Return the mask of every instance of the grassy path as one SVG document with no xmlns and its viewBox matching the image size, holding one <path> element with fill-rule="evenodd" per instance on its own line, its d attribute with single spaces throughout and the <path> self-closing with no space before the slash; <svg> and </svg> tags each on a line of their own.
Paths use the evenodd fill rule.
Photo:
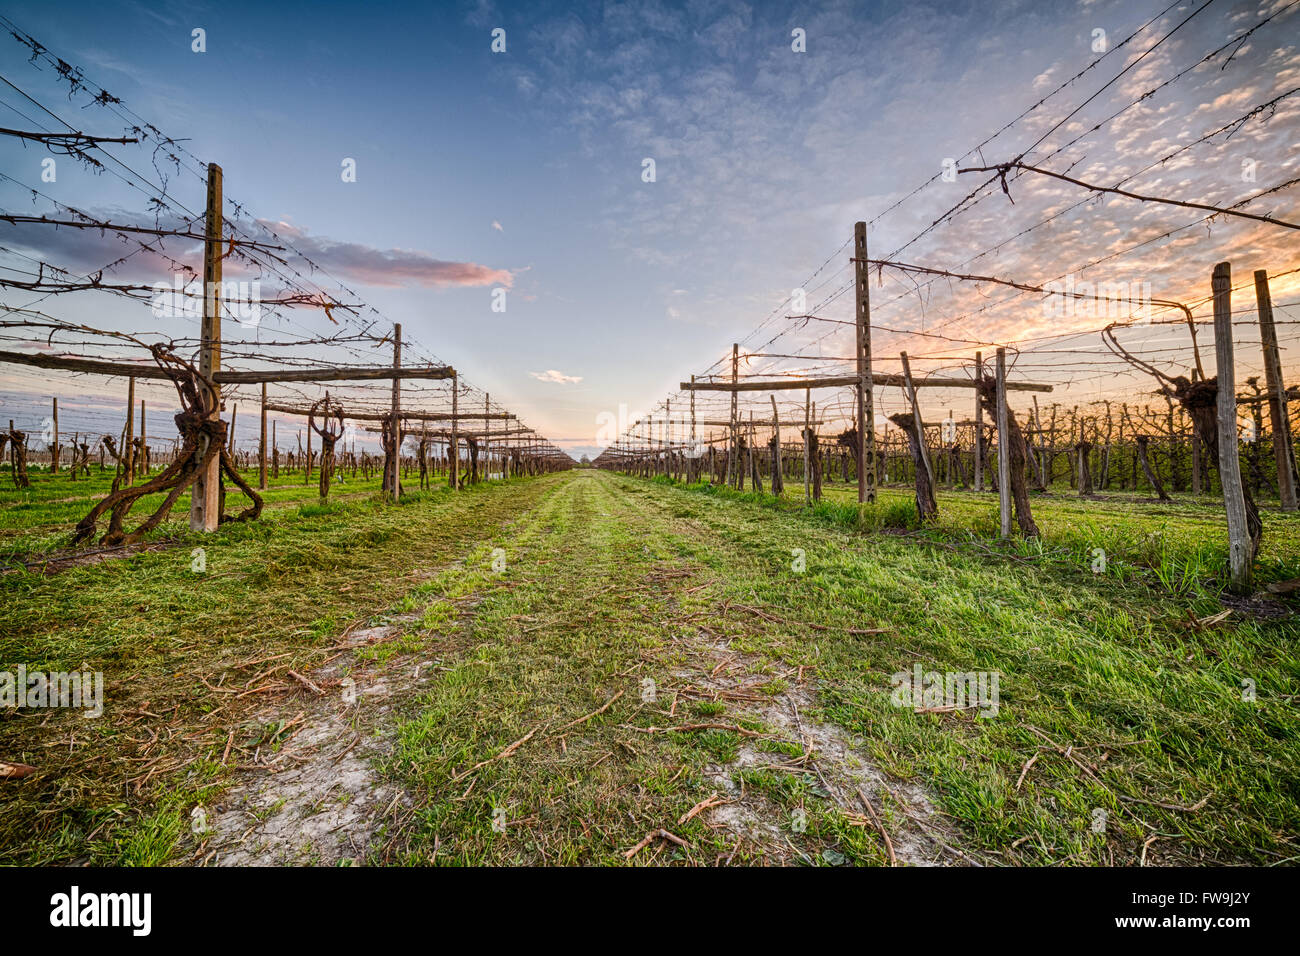
<svg viewBox="0 0 1300 956">
<path fill-rule="evenodd" d="M 406 725 L 391 767 L 422 795 L 402 838 L 410 860 L 439 853 L 457 861 L 613 862 L 648 831 L 665 826 L 718 790 L 718 765 L 730 766 L 733 783 L 766 791 L 770 826 L 785 827 L 795 856 L 879 862 L 879 843 L 869 831 L 817 772 L 753 771 L 737 755 L 748 736 L 718 727 L 661 735 L 646 728 L 696 723 L 782 736 L 753 701 L 688 699 L 685 686 L 704 671 L 702 646 L 736 657 L 754 694 L 779 699 L 801 676 L 805 723 L 842 728 L 859 746 L 850 753 L 889 774 L 878 807 L 896 828 L 925 817 L 898 789 L 906 781 L 934 797 L 951 844 L 971 857 L 1004 863 L 1277 862 L 1296 856 L 1298 728 L 1291 697 L 1296 677 L 1296 623 L 1231 619 L 1202 625 L 1204 606 L 1096 575 L 945 550 L 888 535 L 852 535 L 813 519 L 659 484 L 588 473 L 572 476 L 536 511 L 537 524 L 515 542 L 511 589 L 486 599 L 465 634 L 468 658 L 432 691 L 426 711 Z M 892 705 L 890 677 L 919 663 L 925 670 L 1000 673 L 1000 707 L 995 717 L 962 711 L 922 713 Z M 708 862 L 737 848 L 736 833 L 710 828 L 708 811 L 685 824 L 686 847 L 659 841 L 662 856 Z M 771 843 L 741 837 L 737 859 L 781 857 Z M 576 735 L 554 729 L 623 694 Z M 761 741 L 774 753 L 805 754 L 796 738 Z M 637 690 L 646 677 L 656 681 L 659 702 L 646 705 Z M 788 831 L 797 808 L 811 821 L 803 834 Z M 499 807 L 511 824 L 504 835 L 490 827 Z"/>
<path fill-rule="evenodd" d="M 207 572 L 191 572 L 188 547 L 74 569 L 50 578 L 32 573 L 1 576 L 0 666 L 104 669 L 109 705 L 102 720 L 28 711 L 0 718 L 0 755 L 41 766 L 0 809 L 0 860 L 33 862 L 584 863 L 1044 864 L 1293 861 L 1300 824 L 1300 723 L 1294 711 L 1296 621 L 1212 618 L 1210 602 L 1063 565 L 886 533 L 854 534 L 822 514 L 788 512 L 721 495 L 589 471 L 412 498 L 396 509 L 363 497 L 329 506 L 280 507 L 261 522 L 206 538 Z M 895 707 L 893 674 L 921 671 L 998 674 L 997 708 Z M 213 817 L 212 832 L 190 831 L 196 807 Z"/>
</svg>

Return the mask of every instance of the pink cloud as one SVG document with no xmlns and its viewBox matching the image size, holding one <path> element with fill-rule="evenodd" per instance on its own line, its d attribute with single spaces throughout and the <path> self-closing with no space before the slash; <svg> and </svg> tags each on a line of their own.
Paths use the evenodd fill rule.
<svg viewBox="0 0 1300 956">
<path fill-rule="evenodd" d="M 378 249 L 357 243 L 339 241 L 310 235 L 307 231 L 290 223 L 259 220 L 260 225 L 291 241 L 293 245 L 320 267 L 343 280 L 377 286 L 397 287 L 411 284 L 436 287 L 500 285 L 510 287 L 514 282 L 510 270 L 493 268 L 476 263 L 442 260 L 422 251 L 401 249 Z"/>
</svg>

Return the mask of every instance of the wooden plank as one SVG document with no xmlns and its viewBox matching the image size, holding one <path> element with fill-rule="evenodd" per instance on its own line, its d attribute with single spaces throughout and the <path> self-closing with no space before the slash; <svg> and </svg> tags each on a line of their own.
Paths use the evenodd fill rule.
<svg viewBox="0 0 1300 956">
<path fill-rule="evenodd" d="M 510 421 L 517 420 L 517 416 L 509 413 L 491 413 L 490 417 L 483 413 L 469 412 L 459 412 L 454 415 L 450 412 L 417 412 L 408 410 L 401 413 L 402 420 L 409 422 L 462 421 L 483 421 L 488 418 L 493 421 Z M 344 411 L 343 417 L 348 420 L 383 422 L 390 417 L 389 413 L 371 412 Z M 268 411 L 305 416 L 309 415 L 310 407 L 271 402 L 267 404 Z"/>
<path fill-rule="evenodd" d="M 218 370 L 210 375 L 215 385 L 250 385 L 266 383 L 345 381 L 361 381 L 398 379 L 443 380 L 453 377 L 456 371 L 446 366 L 396 368 L 384 367 L 366 368 L 322 367 L 242 371 Z M 46 369 L 118 377 L 132 377 L 151 380 L 170 381 L 168 374 L 155 365 L 61 356 L 38 355 L 0 349 L 0 363 L 17 364 Z"/>
</svg>

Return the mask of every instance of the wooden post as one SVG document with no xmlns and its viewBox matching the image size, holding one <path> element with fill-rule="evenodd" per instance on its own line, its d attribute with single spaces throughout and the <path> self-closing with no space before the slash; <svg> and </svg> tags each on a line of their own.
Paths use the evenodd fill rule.
<svg viewBox="0 0 1300 956">
<path fill-rule="evenodd" d="M 147 442 L 146 425 L 146 401 L 142 399 L 140 403 L 140 457 L 137 463 L 138 467 L 138 473 L 147 475 L 149 471 L 149 458 Z"/>
<path fill-rule="evenodd" d="M 268 488 L 267 481 L 267 384 L 262 382 L 261 391 L 259 464 L 259 489 L 264 490 Z"/>
<path fill-rule="evenodd" d="M 805 421 L 803 433 L 804 437 L 804 476 L 805 502 L 806 506 L 811 505 L 810 474 L 810 445 L 811 411 L 810 389 L 805 389 Z"/>
<path fill-rule="evenodd" d="M 857 387 L 857 421 L 859 450 L 858 503 L 875 503 L 877 484 L 874 430 L 874 403 L 871 358 L 869 286 L 869 272 L 866 260 L 867 254 L 866 225 L 864 221 L 855 223 L 854 246 L 856 293 L 856 369 L 859 379 Z"/>
<path fill-rule="evenodd" d="M 730 405 L 730 428 L 729 447 L 727 463 L 728 470 L 727 483 L 735 488 L 739 471 L 736 446 L 739 426 L 738 421 L 738 392 L 732 391 Z M 738 344 L 733 342 L 732 369 L 732 383 L 736 384 L 738 380 Z"/>
<path fill-rule="evenodd" d="M 400 495 L 400 466 L 402 437 L 401 426 L 400 379 L 395 376 L 392 383 L 391 404 L 391 430 L 393 446 L 391 461 L 387 462 L 384 487 L 396 501 Z M 395 323 L 393 330 L 393 369 L 401 369 L 401 338 L 402 328 L 400 323 Z"/>
<path fill-rule="evenodd" d="M 977 388 L 975 398 L 975 412 L 974 416 L 975 426 L 974 457 L 974 491 L 983 492 L 984 464 L 983 427 L 983 408 Z M 982 353 L 977 351 L 975 361 L 975 380 L 979 382 L 983 375 Z"/>
<path fill-rule="evenodd" d="M 1005 377 L 1005 348 L 998 348 L 996 354 L 996 384 L 998 455 L 998 485 L 1000 509 L 1000 528 L 1003 539 L 1011 536 L 1012 514 L 1010 479 L 1010 455 L 1009 444 L 1010 440 Z"/>
<path fill-rule="evenodd" d="M 690 443 L 688 471 L 688 482 L 699 480 L 698 469 L 700 458 L 697 446 L 696 411 L 695 393 L 693 388 L 690 392 Z M 690 380 L 695 381 L 695 377 L 693 374 Z"/>
<path fill-rule="evenodd" d="M 272 438 L 271 442 L 274 470 L 274 477 L 278 478 L 278 448 L 276 442 L 276 423 L 273 419 L 271 424 L 272 430 Z"/>
<path fill-rule="evenodd" d="M 125 485 L 131 485 L 134 480 L 134 410 L 135 378 L 133 376 L 128 378 L 128 403 L 125 430 L 124 446 L 121 450 L 124 480 Z"/>
<path fill-rule="evenodd" d="M 58 418 L 58 404 L 57 397 L 53 397 L 53 415 L 52 419 L 53 427 L 53 442 L 51 448 L 51 473 L 57 473 L 59 466 L 59 441 Z M 76 450 L 74 442 L 73 460 L 76 461 Z"/>
<path fill-rule="evenodd" d="M 661 431 L 661 435 L 666 445 L 665 473 L 668 478 L 674 478 L 673 469 L 674 455 L 672 445 L 675 431 L 672 427 L 671 408 L 671 401 L 667 400 L 665 404 L 665 419 Z"/>
<path fill-rule="evenodd" d="M 202 321 L 199 372 L 208 378 L 220 368 L 221 344 L 220 287 L 222 279 L 223 185 L 221 167 L 214 163 L 208 166 L 204 259 L 204 312 Z M 190 528 L 194 531 L 216 531 L 220 516 L 219 480 L 220 474 L 220 456 L 216 454 L 195 479 L 191 491 Z M 216 387 L 216 393 L 210 396 L 210 420 L 217 421 L 220 417 L 220 392 Z M 203 439 L 195 454 L 202 456 L 207 450 L 207 439 Z"/>
<path fill-rule="evenodd" d="M 454 491 L 458 488 L 459 445 L 458 422 L 458 375 L 453 371 L 452 380 L 452 418 L 451 437 L 448 452 L 449 462 L 448 466 L 449 484 Z"/>
<path fill-rule="evenodd" d="M 1039 475 L 1039 488 L 1046 492 L 1048 484 L 1047 465 L 1048 457 L 1043 436 L 1043 427 L 1037 395 L 1033 395 L 1035 432 L 1038 442 L 1037 471 Z M 1029 459 L 1033 461 L 1032 449 L 1028 449 Z"/>
<path fill-rule="evenodd" d="M 1265 376 L 1275 457 L 1277 467 L 1279 495 L 1282 511 L 1297 511 L 1297 493 L 1294 468 L 1294 454 L 1290 429 L 1288 403 L 1274 321 L 1267 270 L 1256 270 L 1254 275 L 1258 308 L 1258 315 L 1265 370 Z"/>
<path fill-rule="evenodd" d="M 1215 265 L 1212 278 L 1217 376 L 1217 401 L 1219 470 L 1225 505 L 1229 537 L 1230 582 L 1232 590 L 1240 593 L 1249 591 L 1251 580 L 1252 545 L 1247 523 L 1245 497 L 1240 473 L 1231 302 L 1231 265 L 1225 261 Z"/>
<path fill-rule="evenodd" d="M 934 471 L 925 442 L 923 421 L 919 411 L 919 407 L 910 372 L 910 365 L 906 352 L 901 352 L 904 382 L 914 420 L 914 425 L 919 446 L 920 456 L 924 465 L 932 491 L 936 486 Z"/>
<path fill-rule="evenodd" d="M 780 432 L 780 419 L 774 393 L 770 397 L 773 413 L 773 423 L 775 446 L 775 455 L 773 461 L 773 474 L 771 479 L 774 495 L 779 496 L 783 489 L 784 481 L 781 473 L 783 461 Z"/>
<path fill-rule="evenodd" d="M 1195 418 L 1191 422 L 1191 466 L 1192 472 L 1191 493 L 1198 496 L 1202 493 L 1202 484 L 1201 439 Z"/>
<path fill-rule="evenodd" d="M 490 395 L 485 392 L 485 433 L 483 438 L 484 460 L 484 480 L 488 481 L 491 477 L 490 427 L 491 422 L 490 415 Z M 509 428 L 508 422 L 505 428 Z"/>
</svg>

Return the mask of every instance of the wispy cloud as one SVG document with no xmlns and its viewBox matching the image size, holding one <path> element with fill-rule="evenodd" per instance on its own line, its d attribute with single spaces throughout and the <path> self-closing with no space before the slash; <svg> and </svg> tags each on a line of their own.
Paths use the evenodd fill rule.
<svg viewBox="0 0 1300 956">
<path fill-rule="evenodd" d="M 309 234 L 305 229 L 289 223 L 258 220 L 260 224 L 293 241 L 294 246 L 327 271 L 341 279 L 373 286 L 396 287 L 410 285 L 445 287 L 501 285 L 512 286 L 514 277 L 509 270 L 490 267 L 476 263 L 439 259 L 424 251 L 399 249 L 384 250 L 357 243 L 339 241 Z"/>
<path fill-rule="evenodd" d="M 553 369 L 542 372 L 529 372 L 530 376 L 540 381 L 562 385 L 579 383 L 583 380 L 581 376 L 572 376 Z"/>
<path fill-rule="evenodd" d="M 313 235 L 302 227 L 283 221 L 257 220 L 260 226 L 289 241 L 318 267 L 344 282 L 383 287 L 419 286 L 434 287 L 513 286 L 513 272 L 468 261 L 444 260 L 419 250 L 385 249 Z M 20 233 L 12 227 L 4 229 L 4 240 L 59 268 L 83 275 L 105 270 L 106 278 L 151 281 L 168 278 L 181 265 L 202 269 L 202 243 L 186 238 L 167 239 L 159 251 L 151 240 L 148 248 L 140 248 L 147 236 L 63 227 L 41 226 L 28 228 Z M 123 225 L 195 231 L 195 226 L 176 219 L 155 219 L 119 209 L 86 209 L 82 210 L 95 219 Z M 232 258 L 226 265 L 226 273 L 235 276 L 245 273 L 248 268 Z M 291 254 L 287 260 L 306 274 L 310 269 L 306 262 Z"/>
</svg>

